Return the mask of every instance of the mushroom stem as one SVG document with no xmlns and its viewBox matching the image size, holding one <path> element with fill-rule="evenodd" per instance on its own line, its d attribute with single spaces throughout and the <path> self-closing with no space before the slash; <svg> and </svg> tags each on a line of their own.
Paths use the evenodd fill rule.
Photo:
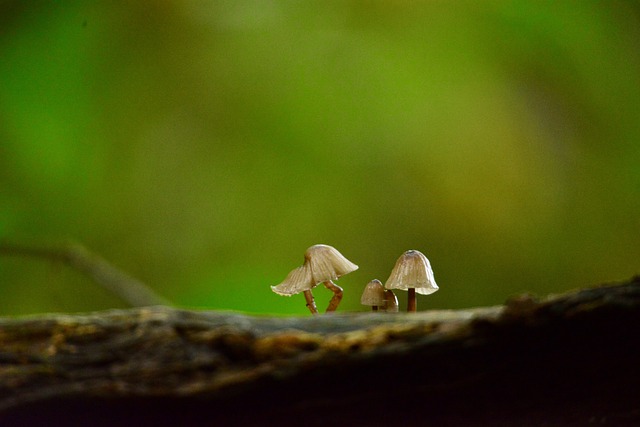
<svg viewBox="0 0 640 427">
<path fill-rule="evenodd" d="M 415 288 L 409 288 L 408 291 L 408 300 L 407 311 L 410 312 L 415 312 L 417 311 L 416 292 Z"/>
<path fill-rule="evenodd" d="M 377 310 L 378 312 L 378 306 L 372 306 L 372 311 L 376 312 Z"/>
<path fill-rule="evenodd" d="M 330 301 L 326 310 L 326 312 L 332 312 L 336 310 L 343 296 L 343 289 L 335 284 L 331 280 L 323 282 L 323 283 L 326 288 L 334 292 L 334 295 Z"/>
<path fill-rule="evenodd" d="M 319 314 L 311 290 L 305 290 L 304 293 L 305 299 L 307 303 L 306 305 L 312 314 Z"/>
</svg>

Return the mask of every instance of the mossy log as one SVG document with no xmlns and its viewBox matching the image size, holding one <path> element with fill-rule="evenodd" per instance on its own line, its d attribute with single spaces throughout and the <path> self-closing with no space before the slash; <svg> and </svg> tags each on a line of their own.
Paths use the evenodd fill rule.
<svg viewBox="0 0 640 427">
<path fill-rule="evenodd" d="M 232 313 L 190 311 L 160 306 L 77 315 L 54 314 L 12 319 L 0 319 L 0 426 L 149 425 L 159 426 L 222 425 L 262 426 L 267 425 L 434 425 L 471 426 L 640 425 L 640 277 L 624 283 L 597 287 L 538 300 L 529 296 L 514 297 L 503 306 L 451 311 L 429 311 L 412 314 L 359 313 L 287 318 L 258 317 Z"/>
</svg>

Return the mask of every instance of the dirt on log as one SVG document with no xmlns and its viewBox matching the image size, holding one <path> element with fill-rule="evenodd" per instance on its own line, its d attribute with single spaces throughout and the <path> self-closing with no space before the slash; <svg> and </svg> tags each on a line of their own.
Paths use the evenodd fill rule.
<svg viewBox="0 0 640 427">
<path fill-rule="evenodd" d="M 503 306 L 450 311 L 431 311 L 412 314 L 358 313 L 296 318 L 258 317 L 232 313 L 188 311 L 161 306 L 75 315 L 52 314 L 0 320 L 0 426 L 104 426 L 151 425 L 158 426 L 237 425 L 247 426 L 286 425 L 527 426 L 640 426 L 640 276 L 625 283 L 595 287 L 539 300 L 526 295 L 511 299 Z"/>
</svg>

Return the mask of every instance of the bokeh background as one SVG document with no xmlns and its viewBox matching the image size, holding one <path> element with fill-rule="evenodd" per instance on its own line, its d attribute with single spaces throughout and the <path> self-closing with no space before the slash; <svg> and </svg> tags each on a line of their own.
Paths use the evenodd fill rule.
<svg viewBox="0 0 640 427">
<path fill-rule="evenodd" d="M 307 316 L 303 296 L 280 297 L 269 290 L 302 262 L 305 249 L 318 242 L 333 245 L 361 268 L 337 282 L 346 289 L 340 311 L 365 311 L 359 303 L 361 290 L 373 277 L 385 281 L 398 256 L 407 249 L 419 249 L 430 258 L 441 291 L 418 300 L 419 309 L 464 307 L 502 303 L 508 296 L 527 291 L 540 295 L 627 278 L 640 271 L 640 7 L 637 2 L 599 1 L 291 1 L 287 0 L 114 2 L 32 2 L 0 1 L 0 239 L 38 244 L 76 239 L 182 307 Z M 41 260 L 3 256 L 0 260 L 0 315 L 58 311 L 75 312 L 127 306 L 70 268 Z M 331 293 L 320 286 L 315 293 L 319 307 L 325 307 Z"/>
</svg>

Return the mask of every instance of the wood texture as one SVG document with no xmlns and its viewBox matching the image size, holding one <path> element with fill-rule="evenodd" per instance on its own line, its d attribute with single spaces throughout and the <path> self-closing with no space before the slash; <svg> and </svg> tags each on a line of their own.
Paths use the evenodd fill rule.
<svg viewBox="0 0 640 427">
<path fill-rule="evenodd" d="M 640 413 L 640 277 L 622 284 L 603 286 L 539 300 L 526 296 L 514 298 L 504 306 L 464 310 L 390 314 L 384 313 L 338 314 L 292 318 L 256 317 L 233 313 L 187 311 L 161 306 L 78 315 L 45 315 L 13 319 L 0 319 L 0 425 L 95 425 L 276 425 L 458 425 L 545 426 L 605 424 L 610 425 L 639 425 Z"/>
</svg>

